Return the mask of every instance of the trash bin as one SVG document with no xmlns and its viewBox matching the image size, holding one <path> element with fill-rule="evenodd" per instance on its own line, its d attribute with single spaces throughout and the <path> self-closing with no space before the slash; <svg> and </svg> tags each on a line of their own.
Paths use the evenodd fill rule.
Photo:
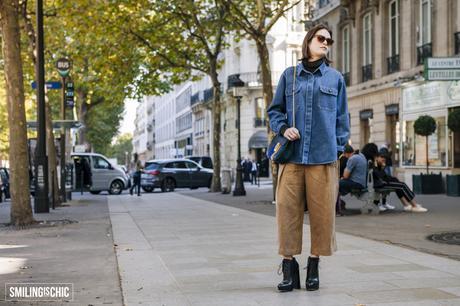
<svg viewBox="0 0 460 306">
<path fill-rule="evenodd" d="M 221 180 L 222 192 L 223 194 L 227 194 L 231 192 L 232 185 L 231 180 L 231 169 L 227 169 L 227 168 L 221 170 Z"/>
</svg>

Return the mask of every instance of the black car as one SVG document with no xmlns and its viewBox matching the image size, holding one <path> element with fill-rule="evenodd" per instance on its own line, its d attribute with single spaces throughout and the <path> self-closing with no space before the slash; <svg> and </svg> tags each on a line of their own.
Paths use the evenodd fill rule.
<svg viewBox="0 0 460 306">
<path fill-rule="evenodd" d="M 188 188 L 195 189 L 201 187 L 210 187 L 212 179 L 213 171 L 203 167 L 191 160 L 187 159 L 166 159 L 162 160 L 153 160 L 145 162 L 145 167 L 141 177 L 141 186 L 144 191 L 149 192 L 153 192 L 155 188 L 160 188 L 162 192 L 170 191 L 174 191 L 175 188 Z"/>
<path fill-rule="evenodd" d="M 4 199 L 10 198 L 10 194 L 9 173 L 7 168 L 1 167 L 0 170 L 0 203 Z"/>
<path fill-rule="evenodd" d="M 193 161 L 205 168 L 212 169 L 213 169 L 213 163 L 211 157 L 207 156 L 186 156 L 185 158 Z"/>
</svg>

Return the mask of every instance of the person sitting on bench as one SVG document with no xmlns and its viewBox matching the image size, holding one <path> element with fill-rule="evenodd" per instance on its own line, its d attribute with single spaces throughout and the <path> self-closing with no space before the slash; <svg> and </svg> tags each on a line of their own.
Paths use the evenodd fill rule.
<svg viewBox="0 0 460 306">
<path fill-rule="evenodd" d="M 385 167 L 386 157 L 385 152 L 379 152 L 376 158 L 376 167 L 374 167 L 373 171 L 374 187 L 376 192 L 382 189 L 393 191 L 395 191 L 397 195 L 404 207 L 404 210 L 410 212 L 427 212 L 428 210 L 420 205 L 415 200 L 415 195 L 405 183 L 399 181 L 396 177 L 390 176 L 384 171 Z"/>
<path fill-rule="evenodd" d="M 343 174 L 343 178 L 339 182 L 339 192 L 341 196 L 345 195 L 356 189 L 361 190 L 365 189 L 367 186 L 366 182 L 368 169 L 367 164 L 369 160 L 373 160 L 378 153 L 378 147 L 373 143 L 368 143 L 362 148 L 360 153 L 352 155 L 348 160 L 346 167 Z"/>
</svg>

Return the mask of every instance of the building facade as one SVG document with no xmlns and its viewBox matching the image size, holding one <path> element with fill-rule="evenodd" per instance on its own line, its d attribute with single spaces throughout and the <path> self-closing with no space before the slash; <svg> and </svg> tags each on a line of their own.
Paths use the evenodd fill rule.
<svg viewBox="0 0 460 306">
<path fill-rule="evenodd" d="M 449 97 L 449 93 L 456 92 L 456 83 L 425 81 L 423 62 L 429 57 L 451 57 L 460 55 L 460 0 L 352 0 L 345 1 L 323 0 L 318 2 L 312 23 L 321 22 L 327 24 L 332 29 L 335 42 L 330 55 L 334 67 L 343 73 L 348 86 L 347 90 L 351 123 L 351 143 L 356 149 L 368 142 L 374 142 L 378 145 L 389 144 L 395 166 L 399 166 L 399 176 L 411 185 L 413 173 L 419 173 L 425 164 L 420 161 L 425 159 L 424 151 L 420 148 L 425 145 L 423 138 L 415 135 L 413 131 L 413 121 L 419 116 L 428 112 L 435 118 L 438 124 L 437 132 L 428 140 L 433 148 L 430 158 L 433 170 L 445 172 L 455 171 L 455 156 L 459 159 L 453 139 L 457 137 L 448 131 L 446 122 L 449 109 L 459 105 L 455 95 Z"/>
<path fill-rule="evenodd" d="M 174 157 L 175 153 L 176 118 L 176 106 L 175 93 L 174 91 L 159 97 L 155 97 L 154 103 L 155 105 L 155 114 L 154 118 L 155 122 L 155 144 L 154 142 L 155 150 L 155 155 L 157 159 L 161 159 Z"/>
</svg>

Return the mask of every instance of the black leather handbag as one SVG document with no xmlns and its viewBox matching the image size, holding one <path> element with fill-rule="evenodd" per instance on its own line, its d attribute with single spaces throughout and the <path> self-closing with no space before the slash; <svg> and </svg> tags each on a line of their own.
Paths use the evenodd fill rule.
<svg viewBox="0 0 460 306">
<path fill-rule="evenodd" d="M 289 141 L 287 138 L 280 134 L 277 134 L 272 140 L 268 147 L 267 153 L 267 157 L 273 162 L 281 164 L 287 163 L 290 159 L 294 151 L 294 147 L 293 142 Z M 295 127 L 295 94 L 296 72 L 296 66 L 294 66 L 294 75 L 293 79 L 294 79 L 292 91 L 293 95 L 293 100 L 292 104 L 293 108 L 293 127 Z"/>
</svg>

